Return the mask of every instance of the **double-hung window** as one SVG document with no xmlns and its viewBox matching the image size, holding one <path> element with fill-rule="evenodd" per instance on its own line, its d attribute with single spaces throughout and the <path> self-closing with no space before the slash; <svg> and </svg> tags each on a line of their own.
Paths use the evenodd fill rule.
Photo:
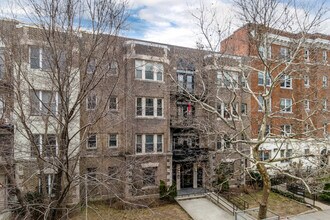
<svg viewBox="0 0 330 220">
<path fill-rule="evenodd" d="M 239 73 L 230 71 L 232 72 L 226 71 L 228 72 L 218 72 L 217 75 L 217 83 L 218 87 L 223 88 L 238 88 L 238 74 Z"/>
<path fill-rule="evenodd" d="M 181 92 L 185 89 L 187 92 L 192 93 L 194 92 L 194 71 L 177 70 L 177 76 L 178 90 Z"/>
<path fill-rule="evenodd" d="M 93 134 L 89 134 L 89 136 L 87 138 L 87 149 L 96 149 L 97 147 L 97 137 L 95 133 L 91 133 Z"/>
<path fill-rule="evenodd" d="M 46 134 L 48 135 L 40 134 L 34 134 L 33 137 L 33 142 L 31 145 L 31 158 L 36 158 L 39 154 L 44 157 L 50 158 L 51 157 L 55 157 L 57 154 L 57 144 L 56 135 L 54 134 Z"/>
<path fill-rule="evenodd" d="M 286 113 L 291 113 L 292 111 L 292 99 L 282 98 L 284 99 L 280 99 L 280 111 Z"/>
<path fill-rule="evenodd" d="M 117 139 L 118 135 L 116 133 L 112 133 L 108 135 L 108 146 L 111 148 L 115 148 L 119 145 L 117 145 L 118 140 Z"/>
<path fill-rule="evenodd" d="M 162 82 L 163 80 L 163 73 L 164 71 L 163 64 L 155 62 L 151 62 L 142 60 L 135 60 L 135 79 L 145 80 Z"/>
<path fill-rule="evenodd" d="M 55 176 L 54 174 L 44 174 L 44 182 L 39 176 L 39 193 L 42 193 L 43 188 L 43 184 L 45 184 L 46 192 L 49 196 L 54 196 L 55 194 L 56 187 Z"/>
<path fill-rule="evenodd" d="M 152 98 L 138 97 L 140 98 L 136 98 L 136 116 L 139 117 L 163 117 L 163 108 L 164 110 L 163 103 L 163 99 L 161 98 Z"/>
<path fill-rule="evenodd" d="M 238 116 L 238 103 L 231 103 L 233 104 L 227 103 L 222 102 L 217 104 L 217 110 L 220 115 L 225 119 L 231 119 L 233 116 L 234 118 Z"/>
<path fill-rule="evenodd" d="M 304 85 L 305 87 L 309 87 L 310 86 L 310 82 L 309 77 L 308 75 L 304 75 L 303 80 L 304 78 Z"/>
<path fill-rule="evenodd" d="M 304 107 L 305 111 L 309 111 L 310 109 L 310 103 L 308 99 L 305 99 L 304 102 Z"/>
<path fill-rule="evenodd" d="M 288 61 L 290 58 L 290 56 L 289 49 L 285 47 L 281 47 L 280 50 L 280 58 Z"/>
<path fill-rule="evenodd" d="M 143 168 L 143 185 L 146 187 L 151 186 L 155 186 L 156 184 L 156 175 L 157 167 L 146 167 L 148 168 Z"/>
<path fill-rule="evenodd" d="M 258 72 L 258 85 L 261 86 L 270 86 L 271 84 L 271 78 L 269 73 L 262 72 Z"/>
<path fill-rule="evenodd" d="M 292 80 L 291 76 L 287 75 L 282 75 L 281 80 L 280 87 L 283 88 L 292 88 Z"/>
<path fill-rule="evenodd" d="M 136 152 L 137 154 L 141 154 L 148 153 L 146 154 L 155 153 L 159 153 L 163 151 L 163 135 L 161 134 L 140 134 L 136 135 Z"/>
<path fill-rule="evenodd" d="M 292 133 L 292 126 L 290 125 L 282 125 L 281 128 L 281 135 L 284 136 L 290 136 Z"/>
<path fill-rule="evenodd" d="M 118 108 L 117 97 L 110 97 L 109 100 L 109 109 L 110 111 L 114 111 L 118 110 Z"/>
<path fill-rule="evenodd" d="M 29 47 L 30 63 L 30 68 L 33 69 L 50 69 L 51 65 L 51 54 L 50 49 L 46 48 L 41 48 L 37 46 L 31 46 Z"/>
<path fill-rule="evenodd" d="M 53 91 L 30 90 L 31 104 L 31 115 L 50 115 L 55 114 L 58 112 L 59 104 L 59 100 L 58 93 Z"/>
<path fill-rule="evenodd" d="M 322 109 L 323 111 L 327 111 L 327 99 L 323 99 L 322 102 Z"/>
<path fill-rule="evenodd" d="M 310 58 L 309 57 L 310 53 L 308 49 L 304 49 L 304 60 L 308 62 Z"/>
<path fill-rule="evenodd" d="M 323 76 L 322 79 L 322 87 L 325 88 L 328 86 L 328 77 L 327 76 Z"/>
<path fill-rule="evenodd" d="M 327 50 L 323 50 L 322 53 L 322 59 L 325 63 L 327 60 Z"/>
<path fill-rule="evenodd" d="M 92 110 L 96 109 L 97 102 L 97 98 L 96 94 L 89 94 L 86 99 L 86 109 L 88 110 Z"/>
<path fill-rule="evenodd" d="M 263 111 L 263 109 L 265 105 L 264 101 L 264 97 L 262 95 L 258 95 L 257 97 L 258 105 L 258 111 Z M 271 100 L 270 98 L 268 103 L 267 104 L 268 109 L 269 107 L 268 111 L 271 111 Z"/>
<path fill-rule="evenodd" d="M 5 74 L 5 68 L 6 70 L 5 65 L 5 61 L 4 52 L 4 48 L 0 48 L 0 79 L 3 79 Z"/>
</svg>

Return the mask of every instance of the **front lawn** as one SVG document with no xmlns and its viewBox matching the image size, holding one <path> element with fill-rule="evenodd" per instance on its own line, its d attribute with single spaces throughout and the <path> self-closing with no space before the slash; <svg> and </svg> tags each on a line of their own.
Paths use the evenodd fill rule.
<svg viewBox="0 0 330 220">
<path fill-rule="evenodd" d="M 310 210 L 312 209 L 308 207 L 304 204 L 302 204 L 296 201 L 280 195 L 275 193 L 271 192 L 269 198 L 268 208 L 274 212 L 282 217 L 294 215 L 305 212 Z M 248 194 L 244 194 L 244 193 L 240 196 L 237 197 L 241 198 L 249 203 L 249 208 L 255 208 L 259 207 L 258 199 L 259 201 L 262 195 L 262 191 L 257 191 L 259 192 L 249 192 Z"/>
</svg>

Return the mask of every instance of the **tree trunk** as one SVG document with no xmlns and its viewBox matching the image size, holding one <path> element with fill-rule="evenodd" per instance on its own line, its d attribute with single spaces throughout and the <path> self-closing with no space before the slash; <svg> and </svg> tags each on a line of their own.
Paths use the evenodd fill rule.
<svg viewBox="0 0 330 220">
<path fill-rule="evenodd" d="M 271 184 L 269 175 L 267 172 L 267 170 L 264 164 L 259 164 L 258 162 L 257 167 L 257 168 L 262 178 L 263 184 L 263 190 L 262 197 L 260 202 L 259 209 L 258 218 L 259 220 L 264 219 L 267 217 L 268 204 L 268 200 L 271 189 Z"/>
</svg>

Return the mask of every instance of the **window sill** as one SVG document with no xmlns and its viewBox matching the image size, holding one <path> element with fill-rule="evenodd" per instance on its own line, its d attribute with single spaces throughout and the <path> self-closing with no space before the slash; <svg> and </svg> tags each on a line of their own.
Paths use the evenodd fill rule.
<svg viewBox="0 0 330 220">
<path fill-rule="evenodd" d="M 151 189 L 155 189 L 159 187 L 156 185 L 151 185 L 153 186 L 149 185 L 151 186 L 145 186 L 140 189 L 144 190 Z"/>
<path fill-rule="evenodd" d="M 135 116 L 136 119 L 165 119 L 165 117 L 161 116 Z"/>
<path fill-rule="evenodd" d="M 156 155 L 161 155 L 165 153 L 163 152 L 152 152 L 148 153 L 136 153 L 136 156 L 141 156 Z"/>
<path fill-rule="evenodd" d="M 160 80 L 162 81 L 158 80 L 144 79 L 135 78 L 136 81 L 148 82 L 159 83 L 165 84 L 164 80 Z"/>
<path fill-rule="evenodd" d="M 294 88 L 290 87 L 279 87 L 282 89 L 292 90 Z"/>
</svg>

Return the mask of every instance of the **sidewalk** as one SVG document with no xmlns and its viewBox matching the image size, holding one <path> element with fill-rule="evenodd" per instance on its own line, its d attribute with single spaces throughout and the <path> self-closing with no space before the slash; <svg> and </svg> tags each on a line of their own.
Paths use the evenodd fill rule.
<svg viewBox="0 0 330 220">
<path fill-rule="evenodd" d="M 233 220 L 234 216 L 231 215 L 217 206 L 207 199 L 205 198 L 194 198 L 196 199 L 192 199 L 178 200 L 179 205 L 195 220 Z"/>
</svg>

